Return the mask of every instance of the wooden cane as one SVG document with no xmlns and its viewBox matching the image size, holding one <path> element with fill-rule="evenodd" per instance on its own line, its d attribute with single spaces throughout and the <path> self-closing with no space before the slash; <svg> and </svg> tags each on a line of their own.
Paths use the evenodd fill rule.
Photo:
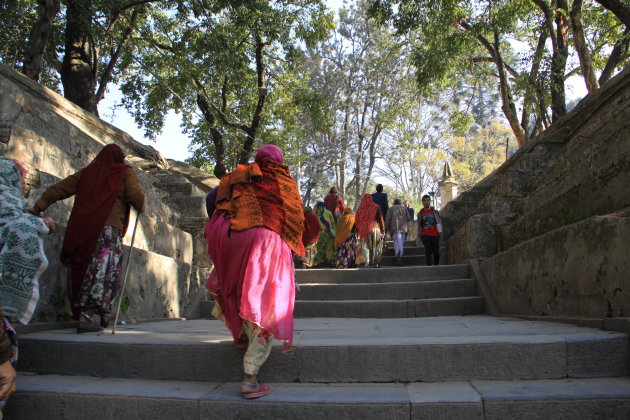
<svg viewBox="0 0 630 420">
<path fill-rule="evenodd" d="M 140 213 L 136 213 L 136 219 L 134 225 L 131 242 L 129 248 L 125 270 L 123 278 L 123 282 L 120 291 L 117 304 L 117 308 L 113 326 L 112 330 L 112 334 L 115 334 L 116 327 L 118 320 L 119 315 L 124 291 L 128 275 L 128 271 L 130 266 L 132 253 L 133 251 L 133 246 L 135 238 L 136 230 L 140 216 Z"/>
</svg>

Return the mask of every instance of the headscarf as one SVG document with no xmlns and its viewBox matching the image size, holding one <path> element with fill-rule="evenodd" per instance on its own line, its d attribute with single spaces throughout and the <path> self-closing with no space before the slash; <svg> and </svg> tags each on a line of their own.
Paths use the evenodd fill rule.
<svg viewBox="0 0 630 420">
<path fill-rule="evenodd" d="M 313 243 L 317 242 L 319 234 L 321 230 L 319 219 L 310 207 L 306 207 L 304 210 L 304 214 L 305 218 L 304 223 L 304 232 L 302 237 L 302 241 L 305 246 Z"/>
<path fill-rule="evenodd" d="M 255 157 L 255 162 L 260 163 L 266 161 L 276 162 L 277 163 L 284 164 L 283 153 L 279 147 L 272 144 L 267 144 L 259 149 Z"/>
<path fill-rule="evenodd" d="M 329 192 L 324 199 L 325 208 L 330 211 L 334 215 L 336 212 L 338 210 L 342 212 L 346 209 L 343 204 L 343 200 L 339 196 L 336 187 L 332 187 Z"/>
<path fill-rule="evenodd" d="M 291 249 L 298 255 L 303 256 L 305 252 L 302 242 L 302 236 L 304 229 L 304 215 L 301 198 L 295 182 L 291 176 L 288 167 L 284 165 L 282 152 L 276 145 L 265 145 L 256 154 L 256 162 L 245 165 L 238 165 L 234 171 L 222 177 L 216 199 L 216 209 L 227 211 L 230 215 L 230 221 L 231 229 L 238 231 L 264 226 L 279 234 Z"/>
<path fill-rule="evenodd" d="M 379 210 L 380 206 L 374 203 L 371 194 L 363 194 L 361 201 L 356 213 L 355 223 L 359 234 L 361 238 L 365 238 L 371 229 L 376 218 L 377 211 Z"/>
<path fill-rule="evenodd" d="M 346 241 L 355 225 L 355 216 L 351 208 L 346 208 L 343 216 L 338 220 L 337 225 L 334 247 L 336 248 L 340 246 Z"/>
<path fill-rule="evenodd" d="M 114 143 L 105 146 L 88 166 L 82 170 L 73 208 L 68 221 L 61 252 L 60 259 L 63 264 L 73 269 L 70 291 L 71 302 L 74 302 L 86 270 L 96 246 L 99 235 L 114 205 L 123 184 L 127 168 L 124 162 L 125 155 L 120 147 Z"/>
<path fill-rule="evenodd" d="M 315 212 L 319 218 L 320 223 L 322 228 L 322 230 L 326 230 L 329 236 L 334 237 L 335 235 L 335 224 L 334 219 L 331 212 L 326 209 L 323 201 L 318 201 L 315 206 Z"/>
</svg>

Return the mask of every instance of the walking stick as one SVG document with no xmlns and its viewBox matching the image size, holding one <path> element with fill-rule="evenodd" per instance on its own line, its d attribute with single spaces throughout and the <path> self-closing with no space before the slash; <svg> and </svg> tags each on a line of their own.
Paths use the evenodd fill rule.
<svg viewBox="0 0 630 420">
<path fill-rule="evenodd" d="M 117 308 L 113 326 L 112 330 L 112 334 L 115 334 L 116 327 L 118 319 L 121 306 L 122 298 L 124 291 L 128 275 L 128 271 L 130 266 L 132 251 L 133 253 L 133 246 L 135 238 L 136 230 L 140 216 L 140 212 L 136 212 L 136 219 L 134 225 L 131 242 L 129 248 L 125 270 L 123 277 L 123 282 L 120 291 L 117 304 Z"/>
</svg>

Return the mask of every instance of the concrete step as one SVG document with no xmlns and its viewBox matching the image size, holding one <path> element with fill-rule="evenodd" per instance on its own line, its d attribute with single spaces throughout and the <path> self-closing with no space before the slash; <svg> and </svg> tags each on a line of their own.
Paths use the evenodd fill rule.
<svg viewBox="0 0 630 420">
<path fill-rule="evenodd" d="M 458 280 L 444 280 L 420 282 L 367 283 L 331 284 L 301 284 L 301 292 L 295 297 L 301 301 L 316 300 L 361 300 L 384 299 L 420 299 L 463 296 L 472 296 L 476 294 L 474 279 L 460 279 Z"/>
<path fill-rule="evenodd" d="M 487 381 L 379 384 L 362 384 L 350 383 L 328 384 L 273 383 L 274 392 L 260 399 L 248 401 L 239 396 L 240 382 L 211 382 L 167 381 L 135 379 L 107 379 L 84 376 L 78 377 L 55 375 L 33 376 L 20 375 L 17 380 L 18 391 L 11 397 L 4 411 L 7 419 L 90 419 L 94 420 L 109 419 L 205 419 L 212 418 L 337 419 L 511 419 L 534 418 L 557 419 L 590 418 L 625 419 L 630 418 L 630 377 L 571 380 Z"/>
<path fill-rule="evenodd" d="M 402 264 L 408 266 L 417 266 L 426 264 L 426 255 L 403 255 L 402 260 Z M 386 266 L 396 266 L 396 260 L 394 256 L 383 256 L 381 261 L 381 265 Z"/>
<path fill-rule="evenodd" d="M 294 349 L 284 354 L 278 345 L 260 371 L 263 380 L 269 382 L 333 383 L 356 382 L 403 382 L 469 380 L 520 380 L 628 376 L 630 360 L 627 335 L 564 324 L 476 315 L 427 318 L 380 319 L 325 318 L 295 320 Z M 120 326 L 115 335 L 94 333 L 80 335 L 70 329 L 21 334 L 19 371 L 25 372 L 86 376 L 220 382 L 238 382 L 242 380 L 242 350 L 236 349 L 227 328 L 218 320 L 170 321 Z"/>
<path fill-rule="evenodd" d="M 404 256 L 423 255 L 425 254 L 425 250 L 423 246 L 414 246 L 410 247 L 405 247 L 403 253 Z M 393 246 L 386 248 L 383 252 L 383 256 L 393 256 L 395 255 L 395 251 L 393 247 Z"/>
<path fill-rule="evenodd" d="M 399 267 L 365 268 L 341 269 L 295 269 L 296 277 L 301 284 L 314 283 L 338 284 L 343 283 L 379 283 L 396 282 L 419 281 L 442 280 L 469 278 L 469 264 L 430 266 L 407 267 L 403 266 Z"/>
<path fill-rule="evenodd" d="M 367 300 L 338 300 L 332 301 L 296 300 L 294 316 L 298 318 L 327 317 L 374 318 L 392 318 L 427 317 L 481 314 L 485 313 L 485 301 L 483 297 L 477 296 L 467 296 L 463 297 L 457 297 L 422 299 L 409 299 L 405 300 L 389 299 Z"/>
<path fill-rule="evenodd" d="M 404 241 L 403 245 L 405 248 L 412 247 L 416 247 L 417 245 L 416 241 L 414 240 L 407 240 L 405 241 Z M 385 246 L 389 248 L 393 248 L 394 247 L 393 242 L 391 239 L 385 241 Z"/>
</svg>

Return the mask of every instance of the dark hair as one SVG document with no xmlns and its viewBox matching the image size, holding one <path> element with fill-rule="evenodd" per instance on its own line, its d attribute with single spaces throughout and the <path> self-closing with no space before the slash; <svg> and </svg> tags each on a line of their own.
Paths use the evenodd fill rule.
<svg viewBox="0 0 630 420">
<path fill-rule="evenodd" d="M 429 195 L 424 195 L 423 197 L 422 195 L 422 200 L 424 200 L 426 198 L 432 199 L 431 198 Z"/>
<path fill-rule="evenodd" d="M 396 198 L 393 203 L 396 205 L 397 203 L 398 205 L 402 204 L 402 203 L 400 198 Z"/>
<path fill-rule="evenodd" d="M 376 187 L 376 191 L 378 192 L 382 192 L 383 190 L 383 186 L 382 184 L 378 184 Z"/>
</svg>

